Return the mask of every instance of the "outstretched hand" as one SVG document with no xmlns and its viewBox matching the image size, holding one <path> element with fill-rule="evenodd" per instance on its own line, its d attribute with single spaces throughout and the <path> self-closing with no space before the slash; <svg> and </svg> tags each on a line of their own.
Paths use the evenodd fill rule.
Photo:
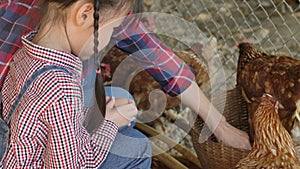
<svg viewBox="0 0 300 169">
<path fill-rule="evenodd" d="M 218 140 L 218 141 L 223 143 L 226 145 L 237 148 L 242 149 L 249 150 L 251 149 L 251 145 L 249 139 L 249 137 L 247 133 L 236 128 L 232 126 L 232 125 L 225 121 L 224 121 L 220 123 L 214 133 Z"/>
</svg>

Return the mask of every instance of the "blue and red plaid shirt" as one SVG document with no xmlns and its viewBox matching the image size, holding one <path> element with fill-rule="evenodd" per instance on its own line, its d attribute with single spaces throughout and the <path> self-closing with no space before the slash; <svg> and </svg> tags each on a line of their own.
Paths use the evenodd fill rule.
<svg viewBox="0 0 300 169">
<path fill-rule="evenodd" d="M 21 44 L 21 35 L 25 34 L 30 31 L 34 30 L 38 21 L 39 5 L 37 0 L 24 0 L 20 1 L 12 0 L 2 0 L 0 3 L 0 62 L 0 89 L 2 88 L 3 82 L 6 75 L 9 69 L 9 63 L 12 59 L 12 55 L 20 48 Z"/>
<path fill-rule="evenodd" d="M 121 26 L 115 30 L 113 37 L 116 41 L 116 46 L 118 47 L 127 53 L 134 54 L 130 56 L 139 63 L 155 80 L 159 82 L 163 90 L 167 93 L 173 96 L 176 96 L 183 92 L 191 83 L 195 79 L 194 75 L 188 66 L 183 62 L 168 48 L 162 44 L 159 40 L 146 30 L 142 23 L 135 21 L 129 28 L 125 18 L 125 20 Z M 37 24 L 38 19 L 39 7 L 38 0 L 10 0 L 2 0 L 0 7 L 0 88 L 1 90 L 3 82 L 9 67 L 9 63 L 15 51 L 19 49 L 21 45 L 21 35 L 34 29 Z"/>
</svg>

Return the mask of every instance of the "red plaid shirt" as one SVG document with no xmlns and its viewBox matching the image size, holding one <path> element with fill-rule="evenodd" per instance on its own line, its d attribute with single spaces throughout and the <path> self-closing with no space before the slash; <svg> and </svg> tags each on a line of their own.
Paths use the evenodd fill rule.
<svg viewBox="0 0 300 169">
<path fill-rule="evenodd" d="M 100 166 L 106 157 L 117 133 L 118 129 L 117 125 L 111 121 L 105 120 L 93 135 L 90 135 L 83 126 L 84 117 L 82 88 L 81 83 L 81 72 L 82 67 L 81 60 L 77 57 L 71 54 L 42 47 L 31 43 L 30 39 L 35 35 L 31 33 L 23 39 L 24 46 L 15 54 L 10 66 L 10 70 L 3 85 L 3 104 L 4 110 L 3 114 L 5 119 L 22 86 L 29 77 L 39 68 L 49 65 L 56 65 L 65 68 L 70 71 L 73 75 L 67 73 L 60 70 L 51 70 L 40 75 L 27 90 L 12 117 L 11 122 L 11 136 L 9 146 L 8 153 L 4 160 L 2 168 L 16 168 L 96 168 Z"/>
<path fill-rule="evenodd" d="M 117 41 L 115 41 L 117 47 L 130 54 L 134 54 L 130 56 L 139 63 L 154 79 L 158 81 L 165 92 L 173 96 L 176 96 L 183 92 L 191 83 L 195 79 L 194 75 L 188 66 L 177 57 L 170 49 L 165 46 L 156 38 L 144 28 L 142 22 L 135 22 L 129 26 L 126 22 L 126 18 L 121 26 L 115 30 L 113 38 Z M 8 68 L 8 64 L 13 54 L 20 46 L 20 36 L 22 33 L 33 29 L 35 25 L 34 23 L 38 20 L 37 16 L 39 11 L 37 7 L 38 0 L 23 0 L 19 1 L 13 0 L 11 1 L 3 0 L 0 6 L 0 30 L 0 89 Z"/>
</svg>

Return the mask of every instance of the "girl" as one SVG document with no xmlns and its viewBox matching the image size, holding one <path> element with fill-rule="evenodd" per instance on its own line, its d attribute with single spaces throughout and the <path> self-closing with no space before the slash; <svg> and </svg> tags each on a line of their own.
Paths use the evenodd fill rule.
<svg viewBox="0 0 300 169">
<path fill-rule="evenodd" d="M 129 94 L 119 89 L 112 88 L 106 92 L 112 91 L 119 94 L 105 99 L 103 107 L 102 101 L 97 100 L 100 110 L 105 113 L 105 117 L 100 126 L 90 135 L 83 126 L 84 112 L 81 79 L 82 61 L 87 59 L 107 45 L 112 34 L 113 28 L 119 26 L 122 20 L 111 22 L 119 18 L 125 16 L 130 10 L 139 9 L 140 2 L 129 0 L 97 0 L 93 1 L 85 0 L 47 0 L 45 4 L 45 12 L 38 32 L 31 32 L 22 38 L 23 47 L 15 54 L 3 87 L 4 120 L 5 119 L 22 86 L 33 73 L 43 67 L 54 65 L 65 68 L 67 72 L 60 70 L 50 70 L 38 76 L 25 93 L 22 100 L 18 105 L 11 119 L 11 136 L 8 151 L 1 166 L 3 168 L 100 168 L 146 168 L 151 168 L 151 145 L 146 137 L 131 127 L 125 127 L 133 120 L 137 110 Z M 120 152 L 125 155 L 110 154 L 107 161 L 103 163 L 115 139 L 116 149 L 121 146 Z M 94 50 L 90 50 L 86 46 L 92 46 L 96 44 Z M 97 75 L 101 85 L 101 75 Z M 102 90 L 102 86 L 97 86 L 96 89 Z M 118 128 L 122 129 L 117 137 Z M 96 93 L 104 93 L 104 91 L 99 91 Z M 122 100 L 116 98 L 122 96 Z"/>
</svg>

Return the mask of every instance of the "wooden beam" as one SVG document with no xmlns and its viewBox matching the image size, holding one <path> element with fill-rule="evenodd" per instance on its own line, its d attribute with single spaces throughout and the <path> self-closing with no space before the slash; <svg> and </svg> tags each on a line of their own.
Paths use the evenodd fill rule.
<svg viewBox="0 0 300 169">
<path fill-rule="evenodd" d="M 161 162 L 169 168 L 172 169 L 189 169 L 181 163 L 169 154 L 162 150 L 162 149 L 155 145 L 156 144 L 152 142 L 152 148 L 153 154 L 157 154 L 156 156 L 159 160 Z"/>
<path fill-rule="evenodd" d="M 135 129 L 136 128 L 148 135 L 153 137 L 154 136 L 165 143 L 170 146 L 174 146 L 174 149 L 181 153 L 184 157 L 195 165 L 200 168 L 202 168 L 198 158 L 197 158 L 196 154 L 188 150 L 184 147 L 177 143 L 175 141 L 168 137 L 160 133 L 160 132 L 153 128 L 147 125 L 140 123 L 137 122 L 135 125 Z"/>
</svg>

